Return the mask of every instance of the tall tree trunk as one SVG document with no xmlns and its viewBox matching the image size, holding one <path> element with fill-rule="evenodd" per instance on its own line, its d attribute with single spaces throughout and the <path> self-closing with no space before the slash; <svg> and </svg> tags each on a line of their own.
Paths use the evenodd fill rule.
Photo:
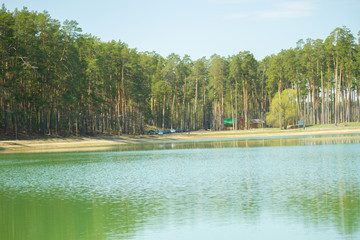
<svg viewBox="0 0 360 240">
<path fill-rule="evenodd" d="M 67 121 L 68 119 L 68 135 L 73 135 L 71 129 L 72 128 L 71 123 L 71 118 L 69 115 Z"/>
<path fill-rule="evenodd" d="M 101 120 L 100 118 L 101 124 L 100 128 L 101 126 L 101 134 L 104 134 L 104 129 L 105 121 L 104 123 L 105 120 L 103 106 L 101 108 L 101 115 L 100 116 Z"/>
<path fill-rule="evenodd" d="M 336 64 L 335 71 L 335 90 L 334 107 L 334 118 L 335 126 L 337 126 L 338 122 L 338 113 L 337 115 L 338 111 L 337 107 L 338 101 L 337 102 L 338 94 L 338 68 Z"/>
<path fill-rule="evenodd" d="M 324 108 L 325 104 L 325 91 L 323 81 L 323 73 L 321 69 L 321 90 L 322 100 L 321 105 L 322 103 L 321 108 L 321 124 L 324 124 L 325 123 L 324 119 L 325 121 L 325 106 Z"/>
<path fill-rule="evenodd" d="M 166 97 L 166 84 L 165 86 L 163 98 L 163 104 L 162 119 L 162 128 L 165 129 L 165 113 Z"/>
<path fill-rule="evenodd" d="M 207 130 L 208 126 L 207 128 L 207 121 L 206 106 L 206 92 L 205 81 L 205 77 L 203 80 L 203 129 Z"/>
<path fill-rule="evenodd" d="M 191 127 L 191 123 L 192 117 L 190 116 L 194 115 L 192 113 L 192 109 L 190 103 L 190 101 L 188 101 L 187 104 L 188 105 L 187 108 L 187 117 L 188 115 L 187 121 L 187 125 L 189 129 Z"/>
<path fill-rule="evenodd" d="M 8 135 L 10 134 L 9 117 L 8 110 L 8 104 L 6 98 L 5 100 L 5 96 L 3 101 L 4 107 L 4 120 L 5 134 Z"/>
<path fill-rule="evenodd" d="M 264 126 L 263 122 L 264 122 L 263 120 L 264 116 L 263 118 L 264 108 L 264 82 L 266 67 L 265 63 L 264 66 L 262 77 L 261 92 L 261 105 L 260 109 L 261 121 L 261 128 L 265 127 Z"/>
<path fill-rule="evenodd" d="M 79 129 L 78 118 L 76 115 L 75 120 L 75 136 L 79 136 Z"/>
<path fill-rule="evenodd" d="M 347 122 L 347 91 L 346 84 L 346 80 L 345 78 L 343 84 L 342 97 L 342 110 L 343 114 L 342 115 L 343 122 Z M 343 77 L 344 79 L 345 77 L 345 76 Z"/>
<path fill-rule="evenodd" d="M 121 111 L 120 115 L 122 120 L 121 124 L 122 124 L 120 132 L 120 135 L 124 130 L 125 132 L 125 126 L 127 118 L 125 111 L 126 111 L 126 104 L 125 89 L 124 69 L 125 70 L 124 62 L 121 69 L 121 90 L 122 92 L 120 102 L 121 100 Z"/>
<path fill-rule="evenodd" d="M 142 110 L 140 113 L 140 121 L 141 119 L 140 126 L 140 134 L 144 134 L 145 133 L 144 128 L 144 118 Z"/>
<path fill-rule="evenodd" d="M 315 83 L 315 79 L 314 74 L 313 72 L 312 83 L 312 93 L 311 91 L 312 97 L 312 116 L 311 114 L 312 121 L 311 119 L 312 124 L 316 124 L 316 98 L 315 89 L 316 91 Z"/>
<path fill-rule="evenodd" d="M 332 117 L 331 117 L 333 113 L 332 110 L 332 99 L 330 95 L 332 92 L 332 87 L 331 89 L 329 84 L 328 86 L 328 96 L 327 111 L 327 122 L 328 124 L 332 124 Z"/>
<path fill-rule="evenodd" d="M 216 125 L 217 121 L 216 120 L 217 113 L 216 111 L 217 103 L 215 100 L 212 105 L 212 113 L 210 117 L 210 125 L 211 123 L 210 128 L 216 130 L 217 130 L 217 126 Z"/>
<path fill-rule="evenodd" d="M 237 93 L 238 83 L 236 79 L 235 92 L 235 121 L 234 119 L 235 123 L 235 130 L 238 130 L 238 91 Z"/>
<path fill-rule="evenodd" d="M 47 126 L 49 136 L 50 135 L 52 135 L 52 113 L 53 115 L 52 107 L 48 113 L 48 119 L 47 124 L 48 122 Z"/>
<path fill-rule="evenodd" d="M 303 98 L 303 104 L 302 115 L 304 123 L 305 127 L 307 123 L 306 108 L 306 101 L 307 97 L 305 95 Z"/>
<path fill-rule="evenodd" d="M 18 140 L 18 120 L 16 108 L 13 107 L 12 112 L 12 123 L 14 135 L 15 139 Z"/>
<path fill-rule="evenodd" d="M 279 105 L 281 102 L 281 93 L 282 83 L 281 78 L 280 76 L 278 88 L 279 100 Z M 279 111 L 279 128 L 281 131 L 282 127 L 282 123 L 281 119 L 282 121 L 281 116 L 281 111 Z"/>
<path fill-rule="evenodd" d="M 216 102 L 215 107 L 215 113 L 214 117 L 215 121 L 215 128 L 216 130 L 220 130 L 220 103 L 221 105 L 219 98 Z"/>
<path fill-rule="evenodd" d="M 115 130 L 117 130 L 117 133 L 120 137 L 121 133 L 121 129 L 120 118 L 122 117 L 120 112 L 121 100 L 121 88 L 122 84 L 121 83 L 116 83 L 117 89 L 116 99 L 115 114 Z M 111 119 L 111 126 L 113 121 Z M 120 82 L 120 78 L 119 81 Z M 112 118 L 112 115 L 111 116 Z"/>
<path fill-rule="evenodd" d="M 234 110 L 233 99 L 233 95 L 232 88 L 230 88 L 231 105 L 231 114 L 232 118 L 231 116 L 232 122 L 232 130 L 235 130 L 234 115 Z"/>
<path fill-rule="evenodd" d="M 348 84 L 348 94 L 347 109 L 347 122 L 352 122 L 351 105 L 352 105 L 351 102 L 352 98 L 351 100 L 351 91 L 350 84 Z"/>
<path fill-rule="evenodd" d="M 31 114 L 29 112 L 29 104 L 26 98 L 24 105 L 25 105 L 24 108 L 24 114 L 26 126 L 26 132 L 29 137 L 31 134 Z"/>
<path fill-rule="evenodd" d="M 196 76 L 195 92 L 194 110 L 194 122 L 193 129 L 196 130 L 197 128 L 197 119 L 198 103 L 198 77 Z"/>
<path fill-rule="evenodd" d="M 185 113 L 186 105 L 186 89 L 187 81 L 187 77 L 185 76 L 184 92 L 183 101 L 183 122 L 182 129 L 184 130 L 186 127 L 185 123 L 186 119 L 186 111 Z"/>
<path fill-rule="evenodd" d="M 299 90 L 298 84 L 295 84 L 295 81 L 294 84 L 296 87 L 296 124 L 299 120 L 299 112 L 301 115 L 301 107 L 300 103 Z"/>
<path fill-rule="evenodd" d="M 172 130 L 173 126 L 173 121 L 175 116 L 174 112 L 175 104 L 176 93 L 175 95 L 176 89 L 173 95 L 173 98 L 171 108 L 171 112 L 170 121 L 171 119 L 170 123 L 170 127 Z"/>
<path fill-rule="evenodd" d="M 248 96 L 247 91 L 247 84 L 245 80 L 243 80 L 243 97 L 244 103 L 243 101 L 244 107 L 244 119 L 245 129 L 248 129 L 248 99 L 247 94 Z"/>
<path fill-rule="evenodd" d="M 152 125 L 155 125 L 155 121 L 154 120 L 156 119 L 154 119 L 156 115 L 155 109 L 154 98 L 155 97 L 151 96 L 151 109 L 152 121 Z"/>
<path fill-rule="evenodd" d="M 338 117 L 339 123 L 343 122 L 343 114 L 342 116 L 343 112 L 342 110 L 343 108 L 343 99 L 344 101 L 343 97 L 342 82 L 342 66 L 340 69 L 339 81 L 338 98 Z M 340 100 L 342 99 L 342 101 Z M 341 104 L 340 102 L 341 101 Z"/>
<path fill-rule="evenodd" d="M 310 97 L 311 93 L 310 91 L 309 91 L 306 98 L 307 98 L 306 111 L 306 122 L 305 126 L 307 124 L 311 124 L 311 116 L 310 109 L 311 95 Z"/>
<path fill-rule="evenodd" d="M 360 122 L 360 88 L 358 84 L 357 89 L 357 104 L 358 108 L 357 106 L 358 111 L 357 122 Z"/>
<path fill-rule="evenodd" d="M 60 135 L 60 112 L 57 108 L 56 121 L 56 134 L 59 135 Z"/>
<path fill-rule="evenodd" d="M 221 75 L 221 99 L 220 114 L 221 114 L 220 121 L 220 130 L 224 130 L 224 88 L 223 90 L 224 86 L 224 82 L 223 75 Z"/>
</svg>

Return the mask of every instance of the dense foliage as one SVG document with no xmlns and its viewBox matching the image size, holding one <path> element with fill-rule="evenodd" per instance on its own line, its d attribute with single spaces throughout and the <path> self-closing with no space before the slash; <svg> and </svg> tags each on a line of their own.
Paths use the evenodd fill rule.
<svg viewBox="0 0 360 240">
<path fill-rule="evenodd" d="M 283 50 L 278 54 L 267 57 L 258 62 L 250 52 L 245 51 L 229 57 L 214 55 L 209 59 L 203 58 L 193 61 L 187 55 L 183 57 L 173 54 L 165 58 L 154 52 L 139 52 L 120 41 L 102 42 L 96 37 L 82 33 L 76 21 L 66 21 L 62 24 L 57 20 L 51 18 L 48 13 L 33 12 L 26 9 L 10 12 L 3 6 L 0 12 L 0 133 L 17 138 L 19 133 L 61 135 L 91 135 L 100 133 L 115 134 L 142 134 L 147 124 L 161 128 L 215 129 L 220 130 L 224 129 L 224 118 L 233 118 L 233 128 L 239 129 L 242 125 L 238 124 L 241 119 L 247 129 L 251 118 L 260 119 L 269 109 L 269 104 L 276 93 L 280 93 L 285 89 L 294 89 L 296 93 L 296 115 L 294 120 L 304 120 L 306 124 L 360 121 L 360 96 L 359 92 L 360 54 L 360 45 L 356 43 L 356 39 L 346 27 L 336 29 L 324 40 L 300 40 L 294 49 Z"/>
<path fill-rule="evenodd" d="M 294 119 L 296 119 L 296 91 L 293 89 L 287 89 L 281 92 L 281 94 L 277 93 L 276 93 L 271 102 L 269 111 L 266 115 L 266 121 L 274 126 L 279 127 L 283 126 L 285 130 L 286 129 L 289 122 L 292 121 L 294 122 Z M 296 125 L 296 122 L 293 124 Z"/>
</svg>

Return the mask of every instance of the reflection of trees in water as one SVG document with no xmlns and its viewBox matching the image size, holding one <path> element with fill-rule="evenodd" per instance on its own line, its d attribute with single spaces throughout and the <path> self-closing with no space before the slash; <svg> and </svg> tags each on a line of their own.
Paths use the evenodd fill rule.
<svg viewBox="0 0 360 240">
<path fill-rule="evenodd" d="M 123 151 L 154 150 L 184 149 L 191 149 L 198 148 L 196 149 L 211 148 L 226 148 L 249 147 L 267 147 L 309 145 L 318 145 L 341 144 L 360 144 L 360 137 L 357 133 L 352 135 L 332 135 L 296 137 L 269 137 L 250 139 L 252 138 L 244 139 L 217 139 L 207 140 L 181 141 L 158 143 L 132 144 L 127 145 L 123 146 L 117 146 L 111 149 L 114 150 Z"/>
<path fill-rule="evenodd" d="M 147 219 L 154 215 L 162 215 L 159 211 L 156 202 L 145 202 L 141 200 L 122 199 L 118 200 L 113 199 L 109 196 L 102 198 L 94 198 L 91 202 L 87 199 L 68 199 L 61 197 L 61 192 L 58 196 L 40 196 L 35 192 L 30 192 L 26 194 L 18 196 L 14 193 L 0 191 L 0 227 L 1 239 L 18 239 L 37 240 L 60 239 L 78 240 L 79 239 L 104 239 L 108 236 L 116 237 L 116 239 L 129 239 L 137 233 L 143 226 Z"/>
<path fill-rule="evenodd" d="M 278 213 L 281 212 L 290 219 L 297 222 L 303 221 L 305 226 L 311 228 L 322 228 L 325 226 L 333 226 L 342 235 L 350 235 L 359 231 L 360 223 L 360 211 L 359 213 L 360 205 L 360 190 L 353 188 L 355 189 L 343 191 L 339 189 L 338 193 L 335 191 L 330 193 L 322 191 L 319 189 L 314 189 L 317 195 L 308 195 L 301 192 L 294 192 L 288 196 L 288 200 L 275 203 L 273 211 Z"/>
<path fill-rule="evenodd" d="M 97 196 L 92 199 L 80 195 L 67 198 L 61 197 L 62 193 L 57 191 L 56 195 L 41 196 L 36 191 L 18 195 L 14 192 L 0 191 L 0 231 L 3 238 L 8 239 L 101 239 L 111 236 L 121 239 L 129 239 L 134 236 L 146 226 L 151 223 L 157 228 L 166 227 L 169 222 L 174 221 L 179 225 L 211 219 L 227 222 L 242 221 L 249 223 L 257 223 L 263 211 L 270 212 L 296 222 L 303 222 L 307 227 L 315 228 L 333 225 L 341 235 L 353 234 L 358 231 L 360 216 L 360 193 L 358 188 L 342 189 L 340 183 L 336 189 L 318 189 L 318 185 L 310 186 L 307 191 L 300 191 L 283 187 L 282 189 L 262 190 L 258 182 L 250 176 L 245 176 L 240 186 L 219 185 L 216 189 L 203 189 L 199 193 L 187 195 L 177 194 L 164 196 L 160 193 L 154 193 L 150 196 L 136 197 L 129 196 L 125 198 L 115 195 Z M 280 190 L 285 197 L 271 196 L 271 192 L 278 195 Z M 317 193 L 309 196 L 307 192 Z M 229 188 L 221 191 L 221 187 Z M 264 199 L 268 197 L 273 199 Z"/>
</svg>

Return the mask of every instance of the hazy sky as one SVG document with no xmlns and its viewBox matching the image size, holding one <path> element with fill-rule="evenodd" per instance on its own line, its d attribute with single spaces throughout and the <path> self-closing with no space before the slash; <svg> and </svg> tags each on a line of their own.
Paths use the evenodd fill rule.
<svg viewBox="0 0 360 240">
<path fill-rule="evenodd" d="M 356 38 L 360 28 L 360 0 L 213 0 L 101 0 L 63 0 L 59 1 L 43 0 L 4 0 L 5 7 L 11 11 L 16 8 L 21 9 L 25 6 L 32 11 L 42 12 L 46 10 L 52 17 L 62 22 L 66 19 L 77 21 L 84 32 L 100 37 L 102 41 L 119 40 L 126 43 L 132 48 L 136 48 L 140 51 L 154 51 L 165 57 L 173 52 L 182 56 L 188 53 L 194 61 L 203 56 L 209 57 L 215 53 L 225 57 L 246 50 L 252 52 L 258 60 L 284 49 L 295 47 L 298 40 L 310 38 L 315 39 L 319 38 L 324 39 L 337 27 L 347 26 Z"/>
</svg>

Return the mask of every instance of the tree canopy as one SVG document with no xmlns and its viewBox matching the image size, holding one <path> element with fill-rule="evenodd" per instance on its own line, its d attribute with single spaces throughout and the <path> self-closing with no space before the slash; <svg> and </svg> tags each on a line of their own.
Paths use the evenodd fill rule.
<svg viewBox="0 0 360 240">
<path fill-rule="evenodd" d="M 266 117 L 266 121 L 274 126 L 278 126 L 276 127 L 283 126 L 285 130 L 286 129 L 288 124 L 291 120 L 295 123 L 296 115 L 296 91 L 293 89 L 286 89 L 280 94 L 281 93 L 276 93 L 270 104 L 270 109 Z"/>
<path fill-rule="evenodd" d="M 260 119 L 263 113 L 272 112 L 272 102 L 290 91 L 295 98 L 295 116 L 291 115 L 295 121 L 302 120 L 306 123 L 335 123 L 360 121 L 360 50 L 359 43 L 347 27 L 336 28 L 326 39 L 315 39 L 299 40 L 295 48 L 287 49 L 258 61 L 251 52 L 245 51 L 226 57 L 215 55 L 193 61 L 188 55 L 180 56 L 174 53 L 164 57 L 154 52 L 139 52 L 120 41 L 103 42 L 97 37 L 83 33 L 77 22 L 69 19 L 61 23 L 46 12 L 40 13 L 24 9 L 11 12 L 3 6 L 0 11 L 0 135 L 15 138 L 24 135 L 30 136 L 35 134 L 63 136 L 77 135 L 114 134 L 143 134 L 149 125 L 155 128 L 224 129 L 224 119 L 231 118 L 235 129 L 248 128 L 250 119 Z M 288 121 L 284 120 L 282 124 L 286 125 Z"/>
</svg>

